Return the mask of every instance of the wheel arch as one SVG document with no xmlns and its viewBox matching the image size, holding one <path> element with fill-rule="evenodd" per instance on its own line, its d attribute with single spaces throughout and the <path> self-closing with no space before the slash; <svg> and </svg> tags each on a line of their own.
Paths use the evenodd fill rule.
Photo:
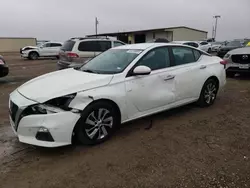
<svg viewBox="0 0 250 188">
<path fill-rule="evenodd" d="M 121 117 L 122 119 L 121 112 L 121 111 L 117 103 L 110 99 L 104 98 L 99 98 L 101 99 L 94 100 L 91 102 L 87 104 L 83 110 L 89 106 L 99 102 L 106 102 L 110 104 L 117 110 L 117 114 L 119 119 L 120 124 L 121 122 Z M 73 144 L 74 140 L 75 130 L 77 127 L 79 119 L 74 126 L 73 132 L 72 134 L 71 141 Z"/>
<path fill-rule="evenodd" d="M 208 78 L 207 79 L 204 83 L 204 84 L 210 79 L 214 79 L 215 80 L 218 87 L 219 88 L 220 87 L 220 83 L 218 77 L 217 77 L 213 75 L 214 76 L 211 76 Z"/>
<path fill-rule="evenodd" d="M 39 51 L 33 50 L 29 52 L 28 55 L 29 57 L 31 53 L 37 53 L 38 57 L 41 55 L 37 52 Z"/>
</svg>

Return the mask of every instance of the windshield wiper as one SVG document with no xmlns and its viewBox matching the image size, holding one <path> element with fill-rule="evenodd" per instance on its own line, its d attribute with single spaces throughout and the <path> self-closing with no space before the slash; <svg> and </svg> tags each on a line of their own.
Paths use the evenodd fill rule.
<svg viewBox="0 0 250 188">
<path fill-rule="evenodd" d="M 89 69 L 86 69 L 82 70 L 83 72 L 94 73 L 95 74 L 99 74 L 99 73 Z"/>
</svg>

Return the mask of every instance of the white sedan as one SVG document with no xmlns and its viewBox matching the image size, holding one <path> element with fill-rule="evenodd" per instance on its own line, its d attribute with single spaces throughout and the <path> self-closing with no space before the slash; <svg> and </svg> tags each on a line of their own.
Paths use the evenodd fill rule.
<svg viewBox="0 0 250 188">
<path fill-rule="evenodd" d="M 206 52 L 211 53 L 212 51 L 212 45 L 210 43 L 203 41 L 174 41 L 171 43 L 175 43 L 191 46 L 197 48 Z"/>
<path fill-rule="evenodd" d="M 202 106 L 209 106 L 213 104 L 216 98 L 218 91 L 226 84 L 225 73 L 225 63 L 222 59 L 212 56 L 195 48 L 179 44 L 159 43 L 147 43 L 141 44 L 127 45 L 113 48 L 99 55 L 80 68 L 76 69 L 69 69 L 53 72 L 36 78 L 22 85 L 10 94 L 9 104 L 10 118 L 11 126 L 21 142 L 44 147 L 56 147 L 72 144 L 72 138 L 75 137 L 83 144 L 95 144 L 100 143 L 108 139 L 120 124 L 169 109 L 195 102 Z"/>
</svg>

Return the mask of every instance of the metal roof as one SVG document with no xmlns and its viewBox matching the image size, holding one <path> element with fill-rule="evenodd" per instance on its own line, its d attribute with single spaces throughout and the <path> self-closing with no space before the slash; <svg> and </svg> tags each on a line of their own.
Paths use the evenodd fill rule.
<svg viewBox="0 0 250 188">
<path fill-rule="evenodd" d="M 86 35 L 89 36 L 110 36 L 120 34 L 126 34 L 135 33 L 150 32 L 162 31 L 174 29 L 178 29 L 183 28 L 195 31 L 206 33 L 207 33 L 209 32 L 197 29 L 184 26 L 179 26 L 177 27 L 160 28 L 153 29 L 139 30 L 129 31 L 119 32 L 103 33 L 102 33 L 95 35 Z"/>
</svg>

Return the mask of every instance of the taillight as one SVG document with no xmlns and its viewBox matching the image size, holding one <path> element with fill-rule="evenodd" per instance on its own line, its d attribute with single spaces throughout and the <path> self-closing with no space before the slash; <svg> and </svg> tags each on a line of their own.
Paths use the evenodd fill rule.
<svg viewBox="0 0 250 188">
<path fill-rule="evenodd" d="M 220 64 L 225 65 L 228 63 L 226 60 L 222 60 L 221 62 L 220 60 Z"/>
<path fill-rule="evenodd" d="M 72 58 L 78 58 L 79 57 L 78 54 L 70 52 L 68 52 L 67 55 L 67 57 Z"/>
<path fill-rule="evenodd" d="M 1 65 L 5 64 L 3 60 L 0 59 L 0 65 Z"/>
<path fill-rule="evenodd" d="M 226 64 L 229 63 L 225 60 L 221 60 L 223 61 L 220 61 L 220 65 L 221 63 L 224 67 L 225 70 L 226 68 Z"/>
</svg>

